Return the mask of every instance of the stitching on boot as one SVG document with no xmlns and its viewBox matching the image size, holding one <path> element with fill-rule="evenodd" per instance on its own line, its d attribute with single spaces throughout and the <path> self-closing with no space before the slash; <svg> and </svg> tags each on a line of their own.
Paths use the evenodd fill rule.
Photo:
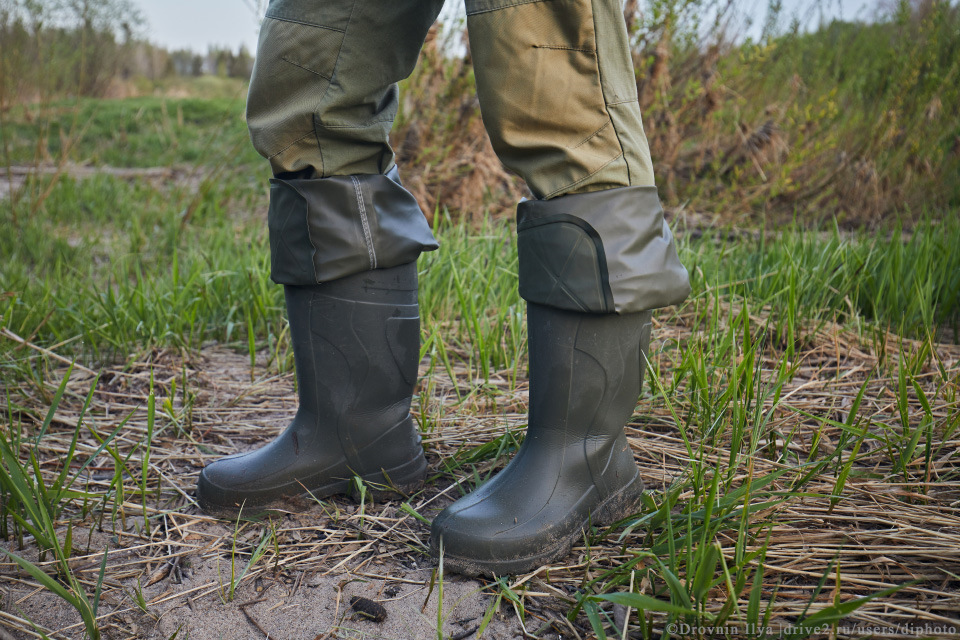
<svg viewBox="0 0 960 640">
<path fill-rule="evenodd" d="M 356 176 L 350 176 L 353 183 L 358 203 L 359 211 L 365 242 L 367 246 L 371 269 L 377 269 L 377 260 L 374 248 L 368 220 L 359 181 Z"/>
</svg>

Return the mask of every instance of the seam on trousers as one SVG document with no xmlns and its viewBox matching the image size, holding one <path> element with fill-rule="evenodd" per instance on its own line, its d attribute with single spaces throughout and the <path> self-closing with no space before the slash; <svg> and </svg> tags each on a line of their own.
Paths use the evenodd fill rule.
<svg viewBox="0 0 960 640">
<path fill-rule="evenodd" d="M 322 177 L 325 175 L 324 171 L 325 163 L 322 144 L 318 129 L 318 116 L 314 108 L 311 118 L 313 129 L 313 133 L 316 141 L 317 149 L 320 161 L 320 167 L 315 168 L 318 177 Z M 328 82 L 328 88 L 331 83 Z"/>
<path fill-rule="evenodd" d="M 575 47 L 555 45 L 546 45 L 534 44 L 531 48 L 540 49 L 560 50 L 569 51 L 574 51 L 592 54 L 597 54 L 595 49 Z"/>
<path fill-rule="evenodd" d="M 359 181 L 356 176 L 351 175 L 350 178 L 353 183 L 358 203 L 359 211 L 365 242 L 367 246 L 371 269 L 377 269 L 377 261 L 364 203 Z"/>
<path fill-rule="evenodd" d="M 598 38 L 596 17 L 597 13 L 596 8 L 597 0 L 591 0 L 591 10 L 594 35 L 594 40 L 597 44 L 597 50 L 595 57 L 597 64 L 597 71 L 600 79 L 601 97 L 606 104 L 604 76 L 599 53 L 600 48 Z M 609 120 L 613 127 L 616 139 L 621 152 L 619 157 L 624 157 L 627 174 L 627 185 L 632 184 L 630 163 L 626 161 L 625 152 L 619 133 L 611 113 L 605 108 L 606 113 Z"/>
<path fill-rule="evenodd" d="M 297 24 L 343 33 L 345 33 L 345 29 L 340 29 L 323 25 L 296 20 L 288 18 L 266 15 L 264 17 L 274 20 Z"/>
<path fill-rule="evenodd" d="M 563 187 L 559 188 L 543 197 L 542 200 L 548 200 L 556 194 L 567 189 L 574 188 L 595 175 L 617 160 L 624 157 L 623 151 L 616 156 L 593 172 L 574 182 Z"/>
<path fill-rule="evenodd" d="M 295 145 L 299 142 L 313 134 L 313 132 L 308 132 L 293 141 L 282 149 L 273 154 L 269 156 L 268 160 L 276 157 L 284 152 L 288 149 Z"/>
<path fill-rule="evenodd" d="M 571 149 L 576 149 L 585 144 L 605 130 L 608 127 L 612 125 L 612 121 L 608 116 L 608 122 L 603 125 L 598 129 Z"/>
<path fill-rule="evenodd" d="M 519 1 L 488 9 L 483 9 L 478 11 L 466 13 L 469 16 L 478 15 L 483 13 L 492 12 L 521 5 L 550 1 L 548 0 L 521 0 Z"/>
<path fill-rule="evenodd" d="M 332 70 L 326 86 L 321 94 L 317 99 L 312 110 L 313 114 L 312 121 L 314 130 L 313 132 L 317 141 L 317 145 L 323 164 L 322 146 L 320 142 L 320 134 L 317 125 L 324 126 L 320 115 L 321 107 L 330 88 L 336 83 L 337 72 L 341 60 L 343 47 L 347 39 L 347 31 L 352 23 L 352 19 L 355 12 L 358 0 L 354 0 L 346 25 L 342 31 L 343 37 L 341 38 Z M 326 177 L 325 168 L 322 166 L 318 177 Z"/>
<path fill-rule="evenodd" d="M 309 68 L 301 64 L 296 62 L 285 56 L 281 56 L 281 59 L 287 62 L 292 65 L 330 81 L 331 78 L 315 70 Z"/>
<path fill-rule="evenodd" d="M 341 125 L 320 123 L 320 125 L 323 129 L 332 130 L 352 130 L 350 129 L 360 130 L 365 129 L 372 125 L 385 122 L 392 122 L 393 120 L 389 118 L 379 118 L 377 119 L 371 120 L 361 125 Z"/>
<path fill-rule="evenodd" d="M 636 99 L 627 99 L 613 102 L 605 103 L 609 106 L 615 106 L 623 104 L 637 103 L 640 101 Z"/>
</svg>

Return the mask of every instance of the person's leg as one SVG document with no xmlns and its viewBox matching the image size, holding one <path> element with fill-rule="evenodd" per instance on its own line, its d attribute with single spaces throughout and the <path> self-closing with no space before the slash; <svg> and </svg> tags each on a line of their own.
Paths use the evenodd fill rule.
<svg viewBox="0 0 960 640">
<path fill-rule="evenodd" d="M 261 32 L 248 100 L 247 119 L 254 147 L 269 160 L 275 176 L 271 183 L 270 221 L 273 280 L 283 284 L 306 284 L 326 282 L 366 270 L 396 266 L 414 261 L 422 250 L 436 249 L 436 243 L 414 197 L 400 185 L 388 137 L 398 106 L 397 82 L 411 73 L 428 30 L 442 6 L 442 0 L 398 0 L 386 3 L 363 0 L 273 0 L 269 5 Z"/>
<path fill-rule="evenodd" d="M 248 100 L 247 118 L 253 144 L 269 160 L 276 176 L 295 173 L 302 177 L 321 177 L 387 173 L 395 163 L 388 137 L 398 106 L 397 82 L 408 76 L 416 64 L 423 41 L 442 6 L 444 0 L 397 0 L 387 3 L 364 0 L 271 0 L 262 26 Z"/>
<path fill-rule="evenodd" d="M 431 547 L 435 556 L 443 552 L 445 566 L 467 574 L 501 574 L 526 572 L 566 554 L 589 523 L 610 523 L 630 514 L 639 502 L 643 485 L 622 428 L 634 410 L 641 389 L 652 309 L 682 301 L 689 293 L 688 275 L 680 263 L 658 199 L 648 147 L 643 131 L 625 25 L 618 0 L 466 0 L 471 46 L 484 122 L 502 162 L 523 176 L 537 198 L 518 205 L 519 287 L 528 307 L 530 358 L 530 406 L 527 435 L 519 452 L 502 473 L 440 514 L 432 524 Z"/>
<path fill-rule="evenodd" d="M 386 3 L 363 0 L 271 0 L 262 27 L 248 101 L 247 118 L 253 144 L 273 168 L 268 217 L 271 251 L 271 278 L 284 286 L 298 381 L 299 409 L 293 421 L 277 439 L 256 451 L 218 460 L 203 468 L 196 493 L 201 507 L 218 514 L 250 513 L 281 505 L 285 498 L 310 492 L 315 498 L 353 490 L 355 477 L 384 492 L 409 491 L 421 485 L 426 469 L 420 438 L 408 412 L 419 361 L 419 325 L 416 259 L 422 251 L 436 249 L 436 243 L 414 197 L 401 186 L 387 137 L 397 108 L 397 82 L 412 72 L 425 36 L 442 5 L 442 0 L 402 0 Z"/>
</svg>

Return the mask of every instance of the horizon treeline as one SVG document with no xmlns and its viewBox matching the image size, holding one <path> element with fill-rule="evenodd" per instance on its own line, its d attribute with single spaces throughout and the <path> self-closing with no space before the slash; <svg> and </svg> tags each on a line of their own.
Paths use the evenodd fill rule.
<svg viewBox="0 0 960 640">
<path fill-rule="evenodd" d="M 0 105 L 5 105 L 66 97 L 121 97 L 131 92 L 120 85 L 137 80 L 157 81 L 172 77 L 196 77 L 205 75 L 249 79 L 253 66 L 253 55 L 243 44 L 235 50 L 217 45 L 209 45 L 205 53 L 187 49 L 172 49 L 152 43 L 141 35 L 145 22 L 136 7 L 127 0 L 0 0 Z"/>
</svg>

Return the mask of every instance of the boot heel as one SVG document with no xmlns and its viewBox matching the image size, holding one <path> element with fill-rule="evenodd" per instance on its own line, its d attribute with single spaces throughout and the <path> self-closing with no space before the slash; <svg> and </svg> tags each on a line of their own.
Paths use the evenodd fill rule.
<svg viewBox="0 0 960 640">
<path fill-rule="evenodd" d="M 642 496 L 644 485 L 638 473 L 626 486 L 606 499 L 593 514 L 594 523 L 604 526 L 609 526 L 632 515 L 638 511 L 642 504 Z"/>
</svg>

